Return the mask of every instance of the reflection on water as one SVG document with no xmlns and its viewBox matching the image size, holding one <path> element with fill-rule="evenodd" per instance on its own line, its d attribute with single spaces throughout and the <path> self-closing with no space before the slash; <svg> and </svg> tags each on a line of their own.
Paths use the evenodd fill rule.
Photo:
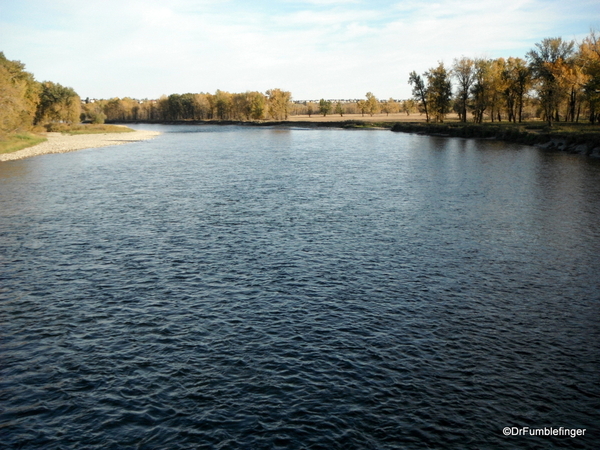
<svg viewBox="0 0 600 450">
<path fill-rule="evenodd" d="M 10 448 L 475 448 L 597 448 L 600 296 L 600 165 L 597 161 L 496 142 L 425 137 L 369 130 L 258 129 L 242 127 L 146 126 L 168 131 L 156 140 L 4 163 L 0 165 L 0 381 L 2 443 Z M 585 437 L 504 437 L 504 426 L 588 428 Z"/>
</svg>

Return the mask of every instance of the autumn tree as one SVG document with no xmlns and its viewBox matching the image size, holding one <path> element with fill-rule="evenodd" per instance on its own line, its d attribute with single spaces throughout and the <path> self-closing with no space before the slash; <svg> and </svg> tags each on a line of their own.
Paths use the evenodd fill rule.
<svg viewBox="0 0 600 450">
<path fill-rule="evenodd" d="M 289 104 L 291 100 L 291 92 L 278 89 L 271 89 L 266 92 L 266 94 L 268 97 L 268 110 L 269 114 L 273 119 L 278 120 L 287 119 L 289 112 Z"/>
<path fill-rule="evenodd" d="M 400 109 L 400 105 L 392 98 L 390 97 L 384 104 L 381 110 L 387 114 L 393 114 L 398 113 Z"/>
<path fill-rule="evenodd" d="M 9 60 L 5 57 L 3 52 L 0 52 L 0 135 L 5 134 L 22 129 L 27 129 L 32 126 L 39 100 L 40 84 L 34 80 L 33 75 L 25 71 L 25 65 L 18 61 L 13 61 Z"/>
<path fill-rule="evenodd" d="M 589 119 L 591 123 L 600 123 L 600 37 L 597 32 L 593 31 L 586 37 L 580 45 L 577 57 L 582 71 L 586 78 L 583 88 L 584 94 L 589 107 Z"/>
<path fill-rule="evenodd" d="M 36 123 L 59 122 L 74 123 L 80 121 L 81 101 L 78 95 L 72 88 L 63 86 L 57 83 L 47 81 L 42 83 L 39 103 L 37 107 L 35 119 Z"/>
<path fill-rule="evenodd" d="M 553 121 L 557 119 L 558 115 L 558 107 L 562 98 L 565 93 L 561 86 L 561 66 L 565 64 L 572 57 L 574 50 L 574 43 L 564 41 L 559 37 L 557 38 L 545 38 L 542 42 L 535 45 L 537 47 L 526 54 L 529 61 L 532 72 L 533 78 L 537 84 L 537 91 L 544 113 L 548 125 L 552 126 Z"/>
<path fill-rule="evenodd" d="M 467 122 L 467 108 L 470 95 L 470 91 L 472 86 L 475 81 L 475 69 L 473 60 L 465 57 L 459 59 L 455 59 L 453 64 L 452 73 L 457 82 L 458 88 L 457 94 L 458 106 L 459 111 L 458 112 L 461 122 Z"/>
<path fill-rule="evenodd" d="M 525 95 L 531 86 L 531 73 L 526 61 L 520 58 L 509 57 L 506 61 L 502 75 L 506 85 L 504 93 L 509 121 L 517 122 L 522 122 L 523 108 Z"/>
<path fill-rule="evenodd" d="M 409 115 L 417 110 L 417 105 L 414 99 L 408 99 L 401 102 L 401 110 L 408 115 Z"/>
<path fill-rule="evenodd" d="M 361 113 L 363 117 L 368 111 L 368 105 L 366 100 L 358 100 L 356 103 L 358 109 Z"/>
<path fill-rule="evenodd" d="M 373 93 L 367 91 L 366 96 L 366 112 L 371 116 L 378 113 L 380 110 L 380 105 L 378 100 Z"/>
<path fill-rule="evenodd" d="M 471 88 L 472 103 L 471 104 L 474 121 L 477 123 L 482 123 L 484 113 L 490 104 L 491 79 L 491 60 L 479 58 L 474 61 L 475 71 L 474 82 Z"/>
<path fill-rule="evenodd" d="M 259 92 L 254 91 L 248 93 L 249 104 L 250 118 L 254 120 L 258 120 L 263 119 L 266 107 L 267 99 L 263 94 Z"/>
</svg>

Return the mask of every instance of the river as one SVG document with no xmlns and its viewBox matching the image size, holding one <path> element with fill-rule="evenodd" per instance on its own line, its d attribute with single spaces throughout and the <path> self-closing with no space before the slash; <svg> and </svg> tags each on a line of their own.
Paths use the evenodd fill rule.
<svg viewBox="0 0 600 450">
<path fill-rule="evenodd" d="M 600 161 L 494 141 L 430 137 L 373 130 L 138 125 L 165 133 L 150 141 L 0 163 L 0 438 L 3 448 L 43 449 L 240 449 L 600 448 Z M 504 436 L 504 427 L 586 429 L 582 436 Z"/>
</svg>

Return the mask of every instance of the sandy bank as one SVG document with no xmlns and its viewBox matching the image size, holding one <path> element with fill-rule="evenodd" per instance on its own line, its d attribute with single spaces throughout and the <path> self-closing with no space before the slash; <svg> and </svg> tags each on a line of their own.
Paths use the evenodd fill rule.
<svg viewBox="0 0 600 450">
<path fill-rule="evenodd" d="M 0 154 L 0 161 L 7 161 L 21 159 L 39 155 L 54 153 L 64 153 L 83 149 L 125 144 L 140 141 L 151 139 L 162 133 L 153 131 L 138 130 L 133 132 L 123 133 L 90 134 L 72 135 L 64 135 L 60 133 L 46 133 L 47 141 L 31 147 L 11 153 L 5 154 Z"/>
</svg>

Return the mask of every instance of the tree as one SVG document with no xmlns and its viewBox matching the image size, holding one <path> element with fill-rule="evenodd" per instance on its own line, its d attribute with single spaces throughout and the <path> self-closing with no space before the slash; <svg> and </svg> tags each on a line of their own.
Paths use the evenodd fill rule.
<svg viewBox="0 0 600 450">
<path fill-rule="evenodd" d="M 459 104 L 459 117 L 462 122 L 467 122 L 467 107 L 470 94 L 470 90 L 475 80 L 475 74 L 474 61 L 463 56 L 461 59 L 455 59 L 453 66 L 452 73 L 457 81 L 458 85 L 457 97 Z"/>
<path fill-rule="evenodd" d="M 289 104 L 291 100 L 291 93 L 280 89 L 272 89 L 265 92 L 268 97 L 268 108 L 269 114 L 272 118 L 276 120 L 287 119 L 289 111 Z"/>
<path fill-rule="evenodd" d="M 223 120 L 230 119 L 232 110 L 232 95 L 228 92 L 217 90 L 214 95 L 215 99 L 216 114 L 218 119 Z"/>
<path fill-rule="evenodd" d="M 377 113 L 379 112 L 380 108 L 379 102 L 375 95 L 370 92 L 366 92 L 366 112 L 372 116 Z"/>
<path fill-rule="evenodd" d="M 483 119 L 483 115 L 487 108 L 490 102 L 491 80 L 491 60 L 483 59 L 477 59 L 474 61 L 475 71 L 475 79 L 471 89 L 472 103 L 472 110 L 475 123 L 482 123 Z"/>
<path fill-rule="evenodd" d="M 428 109 L 428 90 L 429 90 L 424 81 L 423 78 L 414 71 L 412 71 L 409 76 L 409 83 L 413 88 L 412 92 L 414 99 L 418 102 L 420 102 L 426 116 L 426 121 L 429 122 L 430 121 Z"/>
<path fill-rule="evenodd" d="M 452 94 L 452 87 L 449 73 L 442 62 L 440 62 L 437 67 L 431 69 L 425 74 L 428 80 L 428 90 L 427 90 L 431 114 L 432 113 L 436 121 L 442 122 L 450 110 Z"/>
<path fill-rule="evenodd" d="M 259 120 L 263 119 L 266 106 L 266 100 L 265 96 L 261 93 L 255 91 L 248 94 L 249 98 L 250 116 L 253 120 Z"/>
<path fill-rule="evenodd" d="M 505 97 L 506 99 L 505 93 L 508 85 L 503 76 L 505 70 L 506 64 L 505 60 L 503 58 L 499 58 L 491 61 L 490 70 L 490 95 L 489 99 L 490 111 L 490 116 L 492 123 L 496 117 L 498 121 L 502 121 L 502 113 Z"/>
<path fill-rule="evenodd" d="M 368 106 L 367 101 L 363 100 L 358 100 L 357 103 L 357 107 L 361 113 L 363 117 L 368 110 Z"/>
<path fill-rule="evenodd" d="M 573 54 L 574 50 L 574 43 L 564 41 L 560 38 L 545 38 L 542 42 L 535 45 L 537 49 L 533 49 L 526 54 L 532 71 L 533 77 L 537 84 L 537 92 L 544 111 L 545 117 L 550 127 L 554 121 L 558 116 L 558 107 L 565 94 L 564 89 L 561 89 L 560 79 L 561 65 L 566 64 Z"/>
<path fill-rule="evenodd" d="M 39 100 L 39 94 L 41 87 L 39 83 L 35 81 L 33 75 L 25 71 L 25 65 L 18 61 L 13 61 L 9 60 L 5 57 L 3 52 L 0 52 L 0 135 L 5 134 L 22 129 L 28 129 L 32 126 Z"/>
<path fill-rule="evenodd" d="M 531 85 L 531 74 L 528 66 L 524 59 L 510 57 L 506 62 L 502 76 L 506 83 L 505 97 L 509 120 L 521 122 L 522 120 L 524 98 Z"/>
<path fill-rule="evenodd" d="M 579 48 L 577 57 L 582 71 L 586 78 L 583 88 L 584 94 L 589 106 L 589 119 L 592 124 L 600 121 L 600 36 L 593 30 L 589 36 L 584 39 Z"/>
<path fill-rule="evenodd" d="M 331 112 L 332 108 L 332 102 L 324 99 L 320 99 L 319 104 L 319 111 L 324 117 L 329 113 Z"/>
<path fill-rule="evenodd" d="M 406 113 L 406 115 L 409 115 L 414 112 L 418 108 L 414 99 L 408 99 L 403 101 L 402 100 L 401 107 L 402 111 Z"/>
<path fill-rule="evenodd" d="M 344 114 L 344 108 L 341 102 L 339 101 L 337 101 L 335 106 L 334 113 L 339 114 L 342 118 Z"/>
<path fill-rule="evenodd" d="M 72 88 L 63 86 L 57 83 L 46 81 L 42 85 L 39 102 L 36 113 L 36 123 L 59 122 L 74 123 L 79 121 L 81 109 L 81 101 L 78 95 Z"/>
</svg>

